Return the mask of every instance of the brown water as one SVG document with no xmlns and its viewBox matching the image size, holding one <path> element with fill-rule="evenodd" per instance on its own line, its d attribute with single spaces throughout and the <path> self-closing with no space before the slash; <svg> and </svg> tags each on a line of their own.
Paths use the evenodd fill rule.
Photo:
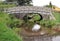
<svg viewBox="0 0 60 41">
<path fill-rule="evenodd" d="M 55 36 L 45 34 L 47 35 L 40 35 L 40 33 L 31 33 L 30 31 L 30 33 L 26 31 L 23 29 L 22 28 L 21 35 L 23 39 L 23 41 L 60 41 L 60 36 Z M 33 29 L 36 30 L 37 30 L 38 27 L 37 26 Z M 36 27 L 37 27 L 37 28 L 36 29 Z M 38 28 L 38 30 L 39 30 L 39 29 Z"/>
<path fill-rule="evenodd" d="M 48 35 L 36 35 L 36 33 L 32 35 L 32 33 L 27 34 L 25 31 L 24 33 L 25 29 L 24 31 L 22 30 L 24 32 L 21 32 L 21 35 L 23 39 L 23 41 L 60 41 L 60 35 L 56 36 Z"/>
</svg>

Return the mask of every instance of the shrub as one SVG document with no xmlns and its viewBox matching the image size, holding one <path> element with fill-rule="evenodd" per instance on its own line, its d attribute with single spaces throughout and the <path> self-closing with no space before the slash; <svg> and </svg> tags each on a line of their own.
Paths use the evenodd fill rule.
<svg viewBox="0 0 60 41">
<path fill-rule="evenodd" d="M 52 28 L 52 26 L 53 26 L 57 23 L 53 20 L 42 20 L 41 22 L 40 20 L 40 25 L 50 28 Z"/>
<path fill-rule="evenodd" d="M 38 14 L 34 14 L 32 19 L 35 21 L 39 20 L 40 19 L 40 15 Z"/>
<path fill-rule="evenodd" d="M 18 28 L 23 24 L 23 20 L 21 20 L 15 17 L 15 16 L 11 14 L 9 15 L 10 19 L 8 23 L 8 26 L 13 29 L 14 27 Z"/>
</svg>

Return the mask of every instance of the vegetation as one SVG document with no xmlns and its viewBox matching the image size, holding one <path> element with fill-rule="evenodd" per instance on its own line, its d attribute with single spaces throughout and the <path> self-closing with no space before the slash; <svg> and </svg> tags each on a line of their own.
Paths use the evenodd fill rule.
<svg viewBox="0 0 60 41">
<path fill-rule="evenodd" d="M 56 26 L 56 21 L 54 20 L 43 20 L 39 21 L 40 19 L 40 15 L 38 14 L 30 14 L 29 16 L 28 14 L 26 21 L 27 19 L 27 23 L 24 23 L 29 27 L 33 27 L 33 26 L 36 22 L 40 24 L 40 25 L 48 28 L 52 28 L 55 24 Z M 29 20 L 28 17 L 31 17 Z"/>
<path fill-rule="evenodd" d="M 31 5 L 29 4 L 33 1 L 31 0 L 18 0 L 18 4 L 21 5 Z"/>
<path fill-rule="evenodd" d="M 3 2 L 0 2 L 0 9 L 5 8 L 13 7 L 17 5 L 15 4 L 7 4 Z"/>
<path fill-rule="evenodd" d="M 41 22 L 40 20 L 40 25 L 41 25 L 48 28 L 51 28 L 57 23 L 53 20 L 42 20 Z"/>
<path fill-rule="evenodd" d="M 19 5 L 23 6 L 21 5 L 31 5 L 30 2 L 31 4 L 32 0 L 5 0 L 8 2 L 15 2 L 16 1 Z"/>
<path fill-rule="evenodd" d="M 34 14 L 32 19 L 35 21 L 41 20 L 39 19 L 41 18 L 39 14 Z"/>
<path fill-rule="evenodd" d="M 14 4 L 8 4 L 6 5 L 5 3 L 4 5 L 0 5 L 0 8 L 7 8 L 17 6 Z"/>
<path fill-rule="evenodd" d="M 25 20 L 26 21 L 28 22 L 29 20 L 30 22 L 39 21 L 41 17 L 40 16 L 39 14 L 31 14 L 27 15 L 25 18 L 24 16 Z"/>
<path fill-rule="evenodd" d="M 9 25 L 7 26 L 13 29 L 14 28 L 20 28 L 20 26 L 24 23 L 23 20 L 17 19 L 13 14 L 9 14 L 9 22 L 7 24 Z"/>
<path fill-rule="evenodd" d="M 59 23 L 60 23 L 60 13 L 58 12 L 53 12 L 54 17 L 56 18 L 56 22 Z"/>
<path fill-rule="evenodd" d="M 22 41 L 22 39 L 20 37 L 19 38 L 17 34 L 13 32 L 14 31 L 6 26 L 8 25 L 6 25 L 9 20 L 9 18 L 8 14 L 1 12 L 0 13 L 0 41 Z"/>
<path fill-rule="evenodd" d="M 24 18 L 25 23 L 23 24 L 28 28 L 26 29 L 31 29 L 36 22 L 40 20 L 40 15 L 38 14 L 28 14 L 25 18 L 24 16 L 25 20 Z"/>
<path fill-rule="evenodd" d="M 22 41 L 22 39 L 20 37 L 18 37 L 18 35 L 15 32 L 20 32 L 21 28 L 20 28 L 22 26 L 23 27 L 23 25 L 22 24 L 26 25 L 24 27 L 26 26 L 27 29 L 29 30 L 30 29 L 33 27 L 33 25 L 35 24 L 35 22 L 38 22 L 42 26 L 46 27 L 46 28 L 52 28 L 56 23 L 60 23 L 60 18 L 59 18 L 60 17 L 60 13 L 57 12 L 53 12 L 53 15 L 55 16 L 56 19 L 56 21 L 53 20 L 41 20 L 41 21 L 39 21 L 41 19 L 41 16 L 39 14 L 30 14 L 30 15 L 28 15 L 25 17 L 25 20 L 18 19 L 13 14 L 7 14 L 3 12 L 0 12 L 0 41 Z M 15 7 L 14 6 L 17 6 L 15 4 L 8 4 L 6 5 L 6 4 L 0 2 L 0 10 L 2 10 L 3 11 L 3 8 Z M 25 0 L 18 0 L 19 1 L 19 5 L 27 5 L 27 4 L 30 4 L 31 0 L 30 1 L 29 0 L 27 1 L 27 0 L 25 1 Z M 50 8 L 52 5 L 50 1 Z M 26 21 L 24 22 L 24 21 Z M 48 30 L 50 32 L 50 31 Z M 10 0 L 11 1 L 11 0 Z M 20 2 L 21 1 L 21 2 Z M 29 1 L 29 2 L 28 1 Z"/>
<path fill-rule="evenodd" d="M 14 32 L 18 32 L 19 31 L 20 33 L 21 27 L 20 29 L 21 25 L 23 28 L 22 24 L 26 25 L 24 27 L 26 26 L 28 29 L 28 30 L 32 28 L 35 23 L 36 20 L 38 23 L 41 23 L 39 24 L 47 28 L 51 28 L 56 24 L 57 23 L 55 22 L 60 23 L 60 19 L 59 16 L 60 18 L 60 13 L 56 12 L 53 12 L 54 17 L 55 15 L 56 21 L 52 20 L 43 20 L 39 21 L 40 17 L 41 19 L 40 15 L 36 14 L 32 14 L 25 17 L 25 20 L 21 20 L 16 18 L 15 16 L 11 14 L 7 14 L 4 12 L 0 12 L 0 41 L 22 41 L 22 38 L 21 37 L 17 37 L 19 36 Z M 2 2 L 2 4 L 0 1 L 0 10 L 4 11 L 3 10 L 3 8 L 7 8 L 17 6 L 14 4 L 7 4 L 6 6 L 6 4 Z M 33 1 L 30 0 L 18 0 L 19 5 L 28 5 Z M 9 2 L 15 1 L 13 0 L 9 0 Z M 50 8 L 52 5 L 50 1 L 50 3 Z M 23 21 L 27 21 L 27 23 L 25 22 Z M 28 19 L 29 16 L 30 19 Z"/>
</svg>

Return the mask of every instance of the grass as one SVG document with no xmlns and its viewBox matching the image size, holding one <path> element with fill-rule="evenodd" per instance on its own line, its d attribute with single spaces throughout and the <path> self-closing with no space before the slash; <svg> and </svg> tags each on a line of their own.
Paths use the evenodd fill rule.
<svg viewBox="0 0 60 41">
<path fill-rule="evenodd" d="M 55 16 L 57 24 L 58 23 L 60 23 L 60 13 L 58 12 L 53 12 L 54 17 Z"/>
<path fill-rule="evenodd" d="M 35 21 L 40 19 L 40 16 L 37 14 L 32 15 L 35 16 L 33 18 Z"/>
<path fill-rule="evenodd" d="M 7 4 L 3 2 L 0 2 L 0 8 L 7 8 L 16 6 L 16 4 Z"/>
<path fill-rule="evenodd" d="M 0 5 L 0 8 L 5 8 L 14 7 L 16 5 L 14 4 L 9 4 L 7 5 Z"/>
<path fill-rule="evenodd" d="M 22 40 L 12 29 L 8 28 L 6 24 L 9 20 L 8 14 L 1 12 L 0 13 L 0 41 L 22 41 Z"/>
</svg>

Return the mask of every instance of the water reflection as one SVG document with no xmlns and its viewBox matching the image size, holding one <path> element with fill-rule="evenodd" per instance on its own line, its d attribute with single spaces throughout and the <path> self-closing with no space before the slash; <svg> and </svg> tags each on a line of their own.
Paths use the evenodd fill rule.
<svg viewBox="0 0 60 41">
<path fill-rule="evenodd" d="M 60 41 L 60 36 L 52 36 L 54 37 L 50 36 L 45 37 L 47 36 L 35 36 L 33 37 L 26 37 L 22 39 L 25 41 Z"/>
<path fill-rule="evenodd" d="M 52 36 L 46 37 L 42 36 L 44 37 L 40 38 L 40 41 L 60 41 L 60 36 Z"/>
</svg>

